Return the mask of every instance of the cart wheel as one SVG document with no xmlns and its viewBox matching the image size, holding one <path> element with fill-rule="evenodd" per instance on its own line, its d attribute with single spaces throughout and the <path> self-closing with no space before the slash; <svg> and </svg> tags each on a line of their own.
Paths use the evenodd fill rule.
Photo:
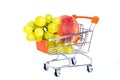
<svg viewBox="0 0 120 80">
<path fill-rule="evenodd" d="M 71 58 L 72 64 L 75 65 L 76 63 L 76 59 L 75 58 Z"/>
<path fill-rule="evenodd" d="M 44 70 L 46 70 L 46 72 L 49 68 L 49 63 L 47 62 L 48 63 L 44 63 Z"/>
<path fill-rule="evenodd" d="M 92 72 L 93 70 L 93 68 L 91 64 L 87 65 L 87 70 L 88 72 Z"/>
<path fill-rule="evenodd" d="M 55 69 L 55 73 L 54 73 L 56 77 L 59 77 L 60 75 L 60 69 Z"/>
</svg>

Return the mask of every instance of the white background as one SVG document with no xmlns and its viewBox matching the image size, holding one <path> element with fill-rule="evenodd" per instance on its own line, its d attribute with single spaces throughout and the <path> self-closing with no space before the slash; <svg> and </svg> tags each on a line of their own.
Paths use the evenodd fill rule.
<svg viewBox="0 0 120 80">
<path fill-rule="evenodd" d="M 119 80 L 120 78 L 119 76 L 120 72 L 120 58 L 119 54 L 120 54 L 119 48 L 120 42 L 119 33 L 120 35 L 120 25 L 119 0 L 3 0 L 1 1 L 0 2 L 0 80 L 39 80 L 43 79 L 44 80 L 74 80 L 78 79 L 81 80 L 112 80 Z M 53 74 L 54 71 L 51 70 L 47 72 L 43 70 L 43 64 L 46 60 L 51 59 L 51 56 L 49 56 L 36 50 L 35 43 L 33 42 L 27 42 L 25 38 L 25 34 L 23 32 L 23 26 L 30 20 L 34 20 L 35 17 L 39 15 L 44 15 L 48 13 L 50 13 L 54 16 L 57 16 L 65 14 L 70 15 L 75 14 L 79 15 L 92 16 L 99 16 L 100 20 L 96 27 L 93 38 L 90 53 L 89 53 L 93 59 L 94 71 L 91 73 L 87 73 L 87 72 L 84 67 L 71 68 L 67 68 L 62 70 L 61 72 L 61 76 L 57 79 Z"/>
</svg>

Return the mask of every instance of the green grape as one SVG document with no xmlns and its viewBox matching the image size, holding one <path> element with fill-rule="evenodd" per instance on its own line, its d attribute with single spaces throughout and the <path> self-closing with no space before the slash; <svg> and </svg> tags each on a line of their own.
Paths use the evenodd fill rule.
<svg viewBox="0 0 120 80">
<path fill-rule="evenodd" d="M 33 26 L 35 25 L 34 21 L 30 21 L 29 20 L 28 25 Z"/>
<path fill-rule="evenodd" d="M 56 51 L 55 46 L 56 46 L 54 41 L 50 41 L 49 43 L 48 41 L 48 53 L 51 54 L 55 53 L 55 49 Z"/>
<path fill-rule="evenodd" d="M 44 33 L 44 38 L 47 39 L 53 38 L 53 33 L 51 33 L 47 31 L 47 32 Z"/>
<path fill-rule="evenodd" d="M 56 25 L 60 25 L 61 19 L 58 17 L 54 17 L 52 20 L 52 22 L 56 24 Z"/>
<path fill-rule="evenodd" d="M 35 41 L 35 37 L 34 33 L 30 33 L 26 35 L 26 39 L 29 41 Z"/>
<path fill-rule="evenodd" d="M 58 43 L 56 46 L 56 51 L 59 53 L 63 53 L 64 51 L 64 44 L 62 43 Z"/>
<path fill-rule="evenodd" d="M 34 21 L 29 21 L 27 25 L 31 26 L 32 28 L 33 26 L 33 33 L 35 29 L 39 27 L 39 26 L 36 25 Z"/>
<path fill-rule="evenodd" d="M 45 17 L 47 23 L 51 23 L 52 22 L 52 18 L 53 18 L 51 14 L 46 14 Z"/>
<path fill-rule="evenodd" d="M 56 51 L 59 53 L 63 53 L 64 52 L 64 48 L 62 47 L 56 47 Z"/>
<path fill-rule="evenodd" d="M 57 43 L 57 47 L 64 47 L 64 44 L 63 43 L 59 43 L 58 45 Z"/>
<path fill-rule="evenodd" d="M 59 38 L 60 36 L 61 35 L 55 34 L 54 34 L 53 38 Z"/>
<path fill-rule="evenodd" d="M 27 34 L 32 33 L 34 29 L 32 26 L 28 25 L 26 25 L 25 27 L 24 25 L 23 31 Z"/>
<path fill-rule="evenodd" d="M 37 37 L 34 39 L 38 42 L 40 42 L 42 39 L 42 37 Z"/>
<path fill-rule="evenodd" d="M 54 33 L 58 32 L 58 26 L 54 23 L 50 23 L 47 28 L 48 28 L 48 31 L 52 33 Z"/>
<path fill-rule="evenodd" d="M 49 54 L 51 54 L 55 53 L 55 48 L 49 48 L 48 51 Z"/>
<path fill-rule="evenodd" d="M 53 37 L 54 38 L 58 38 L 61 37 L 57 34 L 54 34 Z M 58 39 L 59 40 L 55 40 L 55 43 L 58 44 L 62 42 Z"/>
<path fill-rule="evenodd" d="M 34 33 L 37 38 L 42 37 L 44 32 L 42 29 L 43 28 L 39 28 L 39 27 L 35 29 Z"/>
<path fill-rule="evenodd" d="M 74 50 L 73 46 L 69 46 L 71 45 L 67 46 L 66 46 L 63 48 L 65 53 L 68 54 L 72 53 Z"/>
<path fill-rule="evenodd" d="M 46 25 L 46 19 L 42 16 L 37 16 L 35 20 L 35 24 L 38 26 L 42 27 Z"/>
<path fill-rule="evenodd" d="M 34 25 L 34 31 L 38 28 L 40 28 L 36 25 Z"/>
<path fill-rule="evenodd" d="M 48 41 L 48 48 L 52 48 L 56 46 L 56 45 L 54 41 L 50 41 L 49 43 Z"/>
</svg>

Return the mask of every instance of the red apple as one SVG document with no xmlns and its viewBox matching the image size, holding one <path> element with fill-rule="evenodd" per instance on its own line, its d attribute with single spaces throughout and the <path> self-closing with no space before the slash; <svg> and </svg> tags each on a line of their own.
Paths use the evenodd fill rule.
<svg viewBox="0 0 120 80">
<path fill-rule="evenodd" d="M 79 26 L 77 20 L 76 22 L 76 18 L 75 20 L 72 16 L 64 15 L 59 17 L 61 18 L 61 22 L 59 26 L 59 29 L 58 34 L 61 36 L 72 34 L 78 33 L 79 31 Z M 72 41 L 75 40 L 76 37 L 72 37 Z M 70 40 L 70 38 L 65 38 L 68 40 L 66 41 Z"/>
</svg>

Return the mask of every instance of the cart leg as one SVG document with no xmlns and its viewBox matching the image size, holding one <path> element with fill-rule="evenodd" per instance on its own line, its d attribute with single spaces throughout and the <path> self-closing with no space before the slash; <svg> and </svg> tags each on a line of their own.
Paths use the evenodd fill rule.
<svg viewBox="0 0 120 80">
<path fill-rule="evenodd" d="M 54 75 L 57 77 L 61 76 L 60 75 L 60 73 L 61 69 L 59 68 L 60 69 L 55 69 Z"/>
<path fill-rule="evenodd" d="M 72 59 L 71 57 L 71 61 L 74 66 L 76 63 L 76 58 L 74 56 Z"/>
<path fill-rule="evenodd" d="M 46 72 L 49 68 L 49 62 L 45 62 L 47 63 L 44 63 L 44 70 L 46 70 Z"/>
<path fill-rule="evenodd" d="M 93 70 L 92 64 L 88 64 L 90 65 L 87 65 L 87 70 L 88 72 L 92 72 Z"/>
</svg>

